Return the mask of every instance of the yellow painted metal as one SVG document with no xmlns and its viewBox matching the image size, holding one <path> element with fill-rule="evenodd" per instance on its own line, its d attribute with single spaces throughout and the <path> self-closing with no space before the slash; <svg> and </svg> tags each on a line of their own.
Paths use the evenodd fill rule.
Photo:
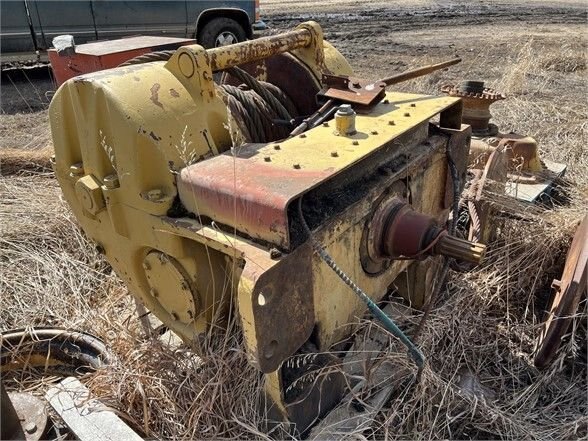
<svg viewBox="0 0 588 441">
<path fill-rule="evenodd" d="M 328 169 L 335 173 L 343 170 L 374 153 L 386 143 L 402 135 L 455 104 L 460 99 L 444 96 L 432 96 L 394 92 L 388 92 L 386 96 L 387 100 L 375 106 L 369 113 L 357 115 L 355 119 L 356 134 L 341 136 L 336 133 L 336 128 L 333 122 L 317 127 L 297 137 L 284 141 L 269 144 L 258 149 L 259 154 L 252 158 L 253 161 L 264 162 L 266 157 L 271 157 L 271 165 L 290 169 L 295 161 L 304 170 L 323 170 Z M 338 152 L 337 156 L 332 155 L 333 150 Z M 280 146 L 279 150 L 274 149 L 276 144 Z"/>
<path fill-rule="evenodd" d="M 232 299 L 236 299 L 247 347 L 253 362 L 265 366 L 269 394 L 283 414 L 286 410 L 280 374 L 277 369 L 286 357 L 294 353 L 313 332 L 320 351 L 349 334 L 351 327 L 363 314 L 365 307 L 315 254 L 300 247 L 296 257 L 307 261 L 311 272 L 299 276 L 307 279 L 312 312 L 300 338 L 281 351 L 280 335 L 262 341 L 258 324 L 263 308 L 274 311 L 271 299 L 260 298 L 259 283 L 268 272 L 290 262 L 295 253 L 275 258 L 266 242 L 258 242 L 223 231 L 202 216 L 197 197 L 183 199 L 184 207 L 195 216 L 189 217 L 177 209 L 176 174 L 188 164 L 207 159 L 229 149 L 232 143 L 227 128 L 227 109 L 211 77 L 214 70 L 288 50 L 311 74 L 318 85 L 321 74 L 351 75 L 353 70 L 339 52 L 325 41 L 317 23 L 304 23 L 286 37 L 245 43 L 232 48 L 208 51 L 197 45 L 180 48 L 168 61 L 129 66 L 77 77 L 63 84 L 51 102 L 50 119 L 56 155 L 54 169 L 68 203 L 86 234 L 103 249 L 109 262 L 130 289 L 166 325 L 188 342 L 197 340 L 213 323 L 223 321 Z M 401 180 L 415 209 L 445 221 L 449 208 L 445 202 L 447 167 L 443 142 L 429 143 L 429 119 L 458 103 L 459 99 L 392 92 L 370 112 L 356 116 L 356 134 L 337 137 L 333 122 L 286 141 L 262 146 L 252 161 L 264 161 L 267 156 L 277 168 L 291 168 L 294 161 L 303 169 L 339 174 L 383 149 L 406 157 L 406 164 L 392 172 L 362 198 L 315 230 L 315 236 L 348 275 L 375 299 L 380 299 L 411 262 L 399 260 L 378 276 L 366 274 L 358 257 L 365 225 L 377 202 L 389 196 L 385 191 Z M 287 300 L 293 287 L 285 285 L 279 297 Z M 227 231 L 239 230 L 239 219 L 234 219 Z M 281 321 L 283 328 L 295 325 Z"/>
<path fill-rule="evenodd" d="M 128 66 L 76 77 L 61 86 L 51 103 L 50 119 L 56 155 L 54 167 L 65 196 L 85 232 L 104 249 L 108 260 L 130 288 L 162 321 L 186 340 L 191 340 L 205 329 L 237 289 L 226 281 L 226 273 L 231 274 L 237 253 L 232 245 L 218 246 L 219 240 L 184 231 L 171 233 L 161 225 L 161 219 L 170 209 L 176 194 L 174 170 L 179 170 L 188 163 L 214 156 L 230 147 L 231 141 L 226 127 L 227 117 L 226 107 L 213 82 L 211 59 L 216 59 L 214 69 L 230 65 L 237 60 L 244 61 L 256 51 L 263 56 L 297 47 L 305 66 L 318 76 L 327 65 L 340 74 L 348 74 L 352 70 L 340 53 L 322 39 L 322 32 L 317 24 L 309 23 L 285 37 L 246 43 L 232 49 L 213 50 L 212 55 L 198 45 L 180 48 L 168 61 Z M 185 317 L 187 310 L 173 312 L 169 302 L 161 302 L 151 295 L 151 288 L 143 267 L 146 256 L 154 249 L 174 258 L 185 274 L 194 296 L 200 298 L 200 314 L 191 322 L 176 320 L 175 316 Z M 171 299 L 184 296 L 177 290 L 170 289 L 160 295 Z M 240 271 L 238 267 L 234 274 L 237 281 Z"/>
</svg>

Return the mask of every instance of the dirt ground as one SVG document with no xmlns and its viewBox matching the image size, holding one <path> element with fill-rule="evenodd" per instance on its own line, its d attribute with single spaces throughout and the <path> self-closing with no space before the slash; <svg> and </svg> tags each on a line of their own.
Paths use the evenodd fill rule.
<svg viewBox="0 0 588 441">
<path fill-rule="evenodd" d="M 494 120 L 504 132 L 515 131 L 538 139 L 542 157 L 568 164 L 567 179 L 568 205 L 536 215 L 531 209 L 529 222 L 510 230 L 490 251 L 497 261 L 466 275 L 451 274 L 443 302 L 434 310 L 422 335 L 423 348 L 430 360 L 431 370 L 416 388 L 394 397 L 378 416 L 374 437 L 396 439 L 450 438 L 495 439 L 586 439 L 588 432 L 588 401 L 586 397 L 586 361 L 578 361 L 578 354 L 585 353 L 585 339 L 569 339 L 555 366 L 541 373 L 532 366 L 533 343 L 545 304 L 538 300 L 561 269 L 574 223 L 586 212 L 588 201 L 587 5 L 582 1 L 437 1 L 415 0 L 383 1 L 295 1 L 261 0 L 262 18 L 270 27 L 268 34 L 290 29 L 305 20 L 316 20 L 323 28 L 327 39 L 346 56 L 358 75 L 373 79 L 457 56 L 464 61 L 446 70 L 397 86 L 400 90 L 437 94 L 442 84 L 479 79 L 507 94 L 508 99 L 492 105 Z M 196 373 L 187 350 L 173 351 L 153 345 L 142 336 L 133 305 L 120 281 L 79 230 L 46 163 L 51 147 L 47 108 L 55 89 L 49 73 L 29 72 L 2 74 L 0 95 L 0 331 L 30 325 L 56 325 L 91 331 L 116 349 L 121 363 L 85 380 L 93 392 L 126 415 L 126 419 L 138 432 L 151 437 L 200 438 L 263 438 L 249 398 L 260 378 L 240 351 L 232 350 L 221 356 L 204 358 Z M 450 387 L 457 371 L 467 365 L 497 397 L 492 402 L 455 395 Z M 11 387 L 40 388 L 39 383 L 20 376 L 10 383 Z M 6 162 L 26 150 L 19 170 Z M 388 355 L 396 363 L 404 363 L 405 353 Z M 417 321 L 417 317 L 400 324 L 408 328 Z"/>
</svg>

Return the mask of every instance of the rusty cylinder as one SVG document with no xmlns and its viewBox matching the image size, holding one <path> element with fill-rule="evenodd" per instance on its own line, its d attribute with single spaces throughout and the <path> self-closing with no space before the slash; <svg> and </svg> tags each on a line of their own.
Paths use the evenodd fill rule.
<svg viewBox="0 0 588 441">
<path fill-rule="evenodd" d="M 457 260 L 480 264 L 485 252 L 485 245 L 458 238 L 449 234 L 437 225 L 436 221 L 433 217 L 417 212 L 407 203 L 397 198 L 392 204 L 388 204 L 386 208 L 387 212 L 381 225 L 380 243 L 376 245 L 381 255 L 390 258 L 423 258 L 429 255 L 443 255 Z"/>
</svg>

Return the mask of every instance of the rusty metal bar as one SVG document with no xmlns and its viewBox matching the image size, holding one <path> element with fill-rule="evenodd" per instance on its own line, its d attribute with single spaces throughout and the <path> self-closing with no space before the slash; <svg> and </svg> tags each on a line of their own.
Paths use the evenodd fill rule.
<svg viewBox="0 0 588 441">
<path fill-rule="evenodd" d="M 210 60 L 210 64 L 213 72 L 226 69 L 232 67 L 245 63 L 260 60 L 278 54 L 301 48 L 308 47 L 312 42 L 312 33 L 307 29 L 298 29 L 293 31 L 239 43 L 232 45 L 214 48 L 207 50 Z"/>
<path fill-rule="evenodd" d="M 379 80 L 380 82 L 384 82 L 388 86 L 412 79 L 429 74 L 433 72 L 456 64 L 461 62 L 461 58 L 455 58 L 450 60 L 436 64 L 430 65 L 415 69 L 411 70 L 398 74 Z"/>
</svg>

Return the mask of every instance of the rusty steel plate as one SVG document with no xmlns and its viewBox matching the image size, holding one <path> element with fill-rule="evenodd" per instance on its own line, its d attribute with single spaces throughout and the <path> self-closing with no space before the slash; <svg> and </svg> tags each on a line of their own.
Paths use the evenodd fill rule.
<svg viewBox="0 0 588 441">
<path fill-rule="evenodd" d="M 322 78 L 322 83 L 326 86 L 326 90 L 320 92 L 320 94 L 328 98 L 340 100 L 346 102 L 368 107 L 376 104 L 384 98 L 386 94 L 385 90 L 386 86 L 385 82 L 367 80 L 359 78 L 342 76 L 330 75 L 325 74 Z"/>
<path fill-rule="evenodd" d="M 8 394 L 20 421 L 25 441 L 36 441 L 45 438 L 48 424 L 48 415 L 44 401 L 29 393 L 9 392 Z M 12 439 L 24 439 L 20 436 Z"/>
<path fill-rule="evenodd" d="M 450 112 L 460 101 L 455 98 L 396 93 L 387 93 L 390 102 L 377 104 L 367 115 L 357 115 L 356 120 L 357 133 L 349 137 L 335 136 L 332 125 L 319 126 L 299 136 L 282 141 L 265 144 L 248 144 L 184 168 L 180 173 L 177 183 L 179 196 L 184 206 L 192 212 L 222 224 L 232 226 L 250 237 L 273 243 L 285 249 L 290 249 L 290 232 L 288 214 L 288 206 L 297 198 L 374 154 L 392 141 L 428 120 L 436 114 Z M 336 148 L 337 154 L 332 154 Z"/>
<path fill-rule="evenodd" d="M 577 310 L 582 297 L 588 290 L 588 215 L 586 215 L 577 230 L 566 258 L 566 262 L 561 280 L 554 280 L 552 286 L 555 290 L 551 305 L 538 340 L 538 347 L 534 362 L 538 368 L 546 367 L 554 358 L 563 338 L 569 327 Z"/>
</svg>

